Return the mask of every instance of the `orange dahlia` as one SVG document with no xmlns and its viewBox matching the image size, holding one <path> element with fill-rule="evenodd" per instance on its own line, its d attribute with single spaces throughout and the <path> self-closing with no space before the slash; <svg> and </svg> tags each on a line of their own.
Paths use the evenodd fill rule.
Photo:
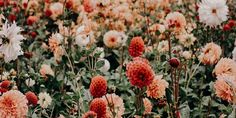
<svg viewBox="0 0 236 118">
<path fill-rule="evenodd" d="M 129 54 L 133 57 L 137 57 L 141 55 L 142 55 L 142 54 L 144 50 L 144 42 L 142 38 L 140 37 L 136 37 L 132 38 L 132 39 L 130 43 L 129 48 L 129 50 L 128 48 Z"/>
<path fill-rule="evenodd" d="M 83 114 L 82 118 L 97 118 L 97 113 L 96 113 L 93 111 L 89 111 L 87 112 L 84 114 Z"/>
<path fill-rule="evenodd" d="M 34 95 L 36 94 L 30 91 L 26 92 L 28 93 L 25 93 L 25 95 L 29 103 L 35 106 L 37 105 L 38 99 L 36 95 Z"/>
<path fill-rule="evenodd" d="M 107 107 L 106 101 L 101 98 L 95 98 L 95 100 L 94 98 L 90 104 L 90 111 L 95 111 L 93 112 L 97 113 L 97 117 L 100 118 L 104 118 L 106 115 L 106 105 Z"/>
<path fill-rule="evenodd" d="M 99 97 L 101 97 L 106 94 L 107 90 L 107 83 L 106 79 L 102 76 L 97 76 L 93 77 L 90 85 L 90 89 L 89 87 L 91 95 L 96 98 Z"/>
<path fill-rule="evenodd" d="M 137 60 L 135 61 L 133 61 L 129 63 L 128 64 L 126 68 L 127 69 L 126 74 L 130 82 L 133 86 L 137 86 L 137 87 L 141 88 L 145 86 L 147 86 L 151 84 L 154 78 L 154 72 L 149 64 L 148 65 L 145 61 Z"/>
<path fill-rule="evenodd" d="M 0 118 L 26 118 L 28 112 L 28 108 L 27 104 L 28 102 L 24 94 L 23 94 L 19 91 L 15 90 L 11 90 L 3 94 L 0 98 Z"/>
</svg>

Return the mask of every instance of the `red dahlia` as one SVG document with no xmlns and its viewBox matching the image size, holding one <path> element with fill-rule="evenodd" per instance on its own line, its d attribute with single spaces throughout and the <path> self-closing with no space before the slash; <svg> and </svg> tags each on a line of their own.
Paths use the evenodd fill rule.
<svg viewBox="0 0 236 118">
<path fill-rule="evenodd" d="M 144 42 L 142 38 L 140 37 L 134 37 L 131 41 L 129 47 L 128 52 L 129 50 L 129 54 L 133 57 L 137 57 L 141 55 L 142 55 L 142 54 L 144 50 Z"/>
<path fill-rule="evenodd" d="M 154 72 L 151 67 L 147 62 L 140 60 L 135 60 L 137 61 L 133 61 L 128 64 L 126 70 L 127 68 L 126 74 L 130 82 L 133 86 L 136 86 L 140 88 L 147 86 L 151 84 L 154 78 Z"/>
<path fill-rule="evenodd" d="M 38 99 L 36 95 L 34 95 L 36 94 L 30 91 L 26 92 L 28 93 L 25 93 L 25 95 L 29 103 L 35 106 L 37 105 Z"/>
<path fill-rule="evenodd" d="M 97 118 L 97 113 L 96 113 L 93 111 L 89 111 L 85 113 L 82 117 L 83 118 Z"/>
<path fill-rule="evenodd" d="M 2 80 L 0 87 L 7 89 L 8 89 L 11 83 L 9 80 L 4 80 L 3 82 Z"/>
<path fill-rule="evenodd" d="M 104 118 L 106 115 L 106 108 L 107 106 L 106 101 L 105 101 L 101 98 L 95 98 L 95 100 L 94 98 L 90 104 L 90 111 L 94 111 L 97 115 L 97 118 Z"/>
<path fill-rule="evenodd" d="M 90 89 L 89 87 L 91 95 L 96 98 L 99 97 L 101 97 L 106 94 L 107 90 L 107 83 L 106 79 L 102 76 L 97 76 L 93 77 L 90 85 Z"/>
</svg>

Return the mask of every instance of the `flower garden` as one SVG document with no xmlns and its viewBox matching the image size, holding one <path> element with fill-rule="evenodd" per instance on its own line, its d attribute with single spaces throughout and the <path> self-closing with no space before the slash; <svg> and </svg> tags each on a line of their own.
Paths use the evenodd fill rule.
<svg viewBox="0 0 236 118">
<path fill-rule="evenodd" d="M 0 118 L 236 118 L 236 113 L 236 0 L 230 0 L 0 0 Z"/>
</svg>

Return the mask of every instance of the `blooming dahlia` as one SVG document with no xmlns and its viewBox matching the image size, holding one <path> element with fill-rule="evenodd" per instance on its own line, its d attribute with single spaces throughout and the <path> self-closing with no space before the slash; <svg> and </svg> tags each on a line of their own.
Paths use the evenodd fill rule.
<svg viewBox="0 0 236 118">
<path fill-rule="evenodd" d="M 27 112 L 28 112 L 28 108 L 27 104 L 28 102 L 24 94 L 23 95 L 20 91 L 14 90 L 10 90 L 12 91 L 9 91 L 3 94 L 0 98 L 0 117 L 3 118 L 26 118 Z"/>
<path fill-rule="evenodd" d="M 106 101 L 101 98 L 95 98 L 95 100 L 94 98 L 90 104 L 90 109 L 89 107 L 90 111 L 95 111 L 93 112 L 97 113 L 97 117 L 100 118 L 104 118 L 106 114 L 106 108 L 107 106 Z"/>
<path fill-rule="evenodd" d="M 126 74 L 130 82 L 133 86 L 136 86 L 140 88 L 150 85 L 154 78 L 154 72 L 151 67 L 151 66 L 146 63 L 146 62 L 138 60 L 134 61 L 133 61 L 129 63 L 128 64 L 126 70 L 127 68 Z"/>
<path fill-rule="evenodd" d="M 96 98 L 97 97 L 101 97 L 106 94 L 107 90 L 107 83 L 106 79 L 102 76 L 95 76 L 94 78 L 93 76 L 90 86 L 89 90 L 90 88 L 90 94 L 91 92 L 92 96 Z"/>
<path fill-rule="evenodd" d="M 141 56 L 144 50 L 144 42 L 142 38 L 140 37 L 136 37 L 132 38 L 132 39 L 130 43 L 129 47 L 128 51 L 129 49 L 129 53 L 132 57 L 136 57 Z"/>
</svg>

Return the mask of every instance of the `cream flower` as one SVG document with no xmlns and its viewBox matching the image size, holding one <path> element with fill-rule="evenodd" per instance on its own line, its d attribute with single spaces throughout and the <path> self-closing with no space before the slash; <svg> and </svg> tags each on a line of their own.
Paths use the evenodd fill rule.
<svg viewBox="0 0 236 118">
<path fill-rule="evenodd" d="M 186 20 L 184 16 L 184 15 L 178 12 L 171 12 L 173 13 L 170 13 L 166 16 L 165 21 L 165 23 L 164 21 L 165 25 L 168 29 L 172 29 L 175 33 L 178 33 L 184 31 L 186 26 Z"/>
<path fill-rule="evenodd" d="M 53 71 L 49 65 L 43 64 L 44 65 L 41 65 L 40 73 L 43 77 L 47 77 L 45 76 L 48 75 L 54 76 L 54 72 Z"/>
<path fill-rule="evenodd" d="M 160 43 L 159 41 L 158 50 L 160 52 L 165 52 L 169 51 L 169 46 L 168 41 L 161 41 Z"/>
<path fill-rule="evenodd" d="M 75 40 L 76 44 L 81 47 L 88 46 L 86 45 L 90 42 L 90 38 L 93 34 L 93 32 L 89 31 L 90 32 L 86 32 L 86 29 L 84 25 L 82 26 L 80 26 L 77 30 Z"/>
<path fill-rule="evenodd" d="M 101 72 L 107 72 L 110 68 L 110 62 L 106 59 L 102 58 L 104 59 L 99 59 L 98 62 L 100 62 L 104 63 L 102 67 L 98 68 Z"/>
<path fill-rule="evenodd" d="M 202 1 L 199 5 L 198 13 L 199 13 L 200 22 L 201 22 L 207 25 L 207 26 L 214 27 L 221 24 L 222 22 L 227 20 L 228 19 L 227 17 L 229 10 L 228 11 L 228 6 L 226 4 L 226 0 L 202 0 Z"/>
<path fill-rule="evenodd" d="M 185 59 L 191 59 L 192 52 L 190 51 L 184 51 L 183 50 L 182 55 Z"/>
<path fill-rule="evenodd" d="M 196 42 L 196 38 L 193 34 L 189 34 L 186 33 L 182 34 L 181 34 L 176 37 L 178 40 L 179 38 L 179 42 L 185 47 L 189 47 L 194 44 L 195 40 Z"/>
<path fill-rule="evenodd" d="M 55 20 L 59 15 L 63 14 L 63 4 L 59 2 L 57 2 L 50 4 L 50 7 L 49 8 L 52 12 L 51 18 Z"/>
<path fill-rule="evenodd" d="M 109 118 L 113 118 L 113 114 L 112 114 L 111 110 L 114 110 L 112 111 L 116 113 L 116 114 L 115 118 L 122 118 L 122 114 L 123 115 L 125 111 L 124 102 L 123 104 L 123 99 L 117 95 L 115 94 L 108 94 L 106 95 L 107 99 L 104 97 L 103 98 L 107 103 L 107 112 L 106 117 Z"/>
<path fill-rule="evenodd" d="M 4 60 L 5 62 L 9 62 L 13 60 L 16 60 L 18 56 L 23 54 L 23 52 L 20 45 L 21 45 L 23 39 L 26 39 L 21 35 L 19 33 L 21 30 L 21 28 L 17 26 L 15 22 L 12 24 L 11 25 L 6 22 L 5 23 L 3 26 L 1 31 L 0 32 L 0 53 L 4 54 Z"/>
<path fill-rule="evenodd" d="M 30 78 L 26 80 L 25 79 L 25 84 L 29 87 L 31 87 L 35 85 L 35 80 L 34 80 Z"/>
<path fill-rule="evenodd" d="M 105 45 L 109 48 L 116 48 L 120 47 L 123 43 L 125 39 L 124 34 L 120 32 L 113 30 L 109 31 L 104 35 L 103 41 Z"/>
<path fill-rule="evenodd" d="M 39 93 L 38 99 L 39 97 L 38 103 L 42 108 L 46 108 L 51 104 L 52 100 L 52 99 L 49 94 L 45 92 L 40 92 L 42 93 Z"/>
<path fill-rule="evenodd" d="M 198 57 L 200 61 L 204 64 L 208 65 L 212 65 L 216 63 L 217 63 L 218 59 L 219 60 L 222 53 L 221 47 L 218 45 L 212 42 L 207 44 L 206 44 L 202 50 L 202 52 L 200 56 Z"/>
<path fill-rule="evenodd" d="M 11 90 L 3 94 L 0 98 L 0 117 L 3 118 L 26 118 L 28 111 L 28 99 L 27 101 L 26 96 L 19 91 L 15 90 Z"/>
</svg>

